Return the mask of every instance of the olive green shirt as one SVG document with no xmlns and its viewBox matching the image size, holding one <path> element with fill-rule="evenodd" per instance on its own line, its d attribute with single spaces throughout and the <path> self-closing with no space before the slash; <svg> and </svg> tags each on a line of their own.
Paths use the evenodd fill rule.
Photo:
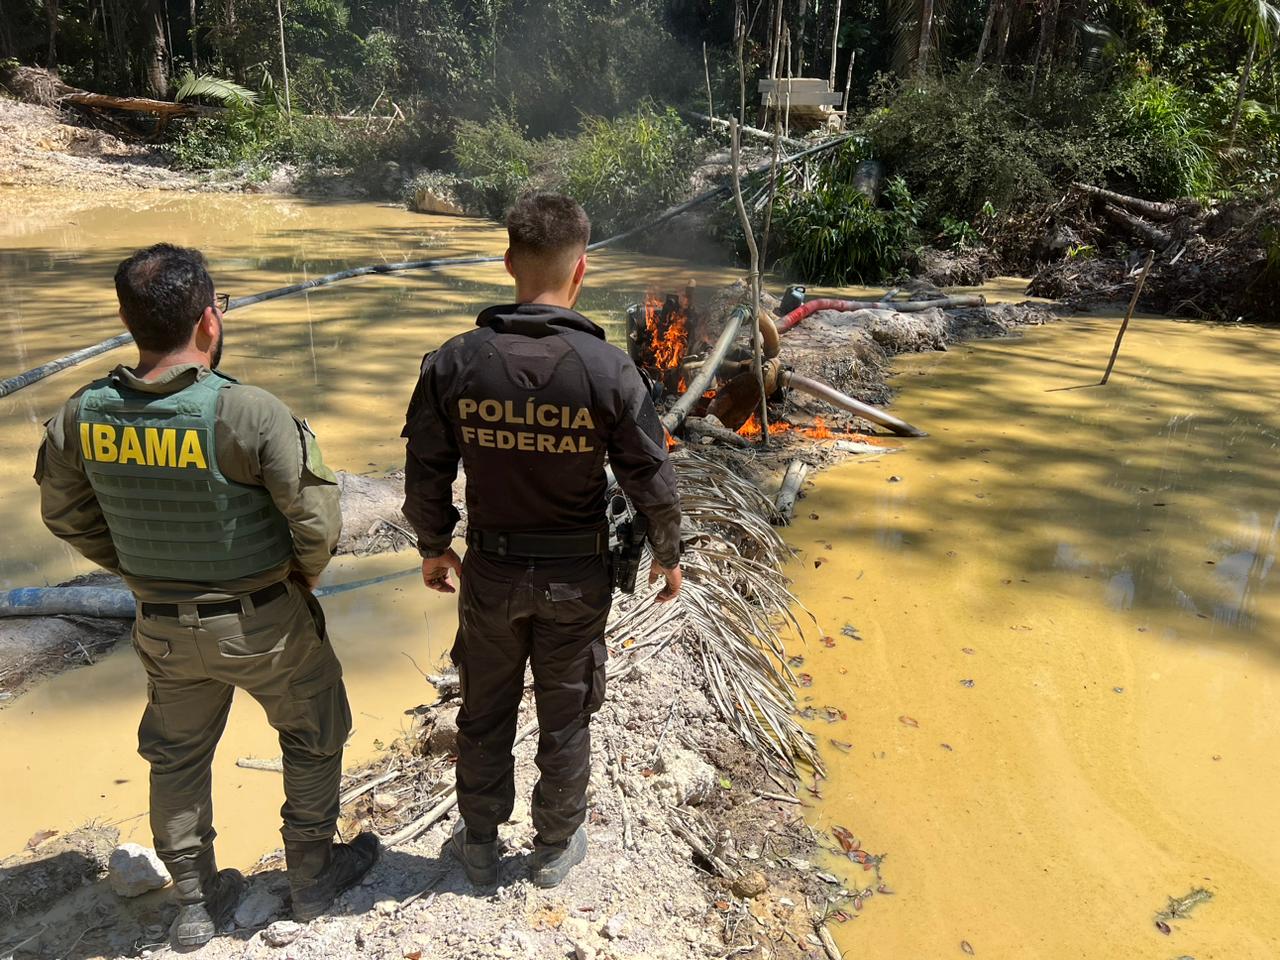
<svg viewBox="0 0 1280 960">
<path fill-rule="evenodd" d="M 138 599 L 156 602 L 208 601 L 245 595 L 286 578 L 293 569 L 313 578 L 325 568 L 334 552 L 342 527 L 336 476 L 324 465 L 315 438 L 306 423 L 295 417 L 284 403 L 263 389 L 235 383 L 220 392 L 213 434 L 218 467 L 229 480 L 266 489 L 290 526 L 293 548 L 292 562 L 247 578 L 215 584 L 132 577 L 120 571 L 118 558 L 106 520 L 87 476 L 75 430 L 82 387 L 46 425 L 46 433 L 37 458 L 35 478 L 41 489 L 42 518 L 50 531 L 97 565 L 121 575 Z M 132 390 L 157 394 L 172 394 L 211 374 L 207 366 L 184 363 L 149 381 L 138 378 L 130 368 L 120 365 L 110 374 Z"/>
</svg>

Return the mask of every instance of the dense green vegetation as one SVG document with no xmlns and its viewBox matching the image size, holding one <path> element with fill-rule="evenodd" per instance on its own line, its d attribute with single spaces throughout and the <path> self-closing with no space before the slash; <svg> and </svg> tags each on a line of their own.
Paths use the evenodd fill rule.
<svg viewBox="0 0 1280 960">
<path fill-rule="evenodd" d="M 773 207 L 771 252 L 806 279 L 865 279 L 897 271 L 918 243 L 971 245 L 999 219 L 1054 201 L 1076 179 L 1157 200 L 1183 196 L 1213 198 L 1274 192 L 1280 175 L 1280 4 L 1275 0 L 954 0 L 843 0 L 833 64 L 834 0 L 280 0 L 0 0 L 0 56 L 56 69 L 65 81 L 101 92 L 187 98 L 229 106 L 224 116 L 172 124 L 165 138 L 175 164 L 200 169 L 235 167 L 254 175 L 284 161 L 309 169 L 362 170 L 389 160 L 430 172 L 424 180 L 452 185 L 474 207 L 496 216 L 522 189 L 562 188 L 584 200 L 602 236 L 684 196 L 697 158 L 710 148 L 673 108 L 705 110 L 708 92 L 720 116 L 738 112 L 740 38 L 749 124 L 758 121 L 753 82 L 777 65 L 778 73 L 850 79 L 848 125 L 865 135 L 865 144 L 783 180 Z M 852 170 L 868 154 L 881 161 L 890 179 L 875 203 L 852 188 Z M 778 2 L 786 39 L 779 45 L 773 28 Z"/>
</svg>

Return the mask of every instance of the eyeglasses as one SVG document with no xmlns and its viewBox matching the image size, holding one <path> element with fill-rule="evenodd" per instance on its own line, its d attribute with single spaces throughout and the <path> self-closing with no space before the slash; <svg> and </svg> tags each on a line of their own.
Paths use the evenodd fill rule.
<svg viewBox="0 0 1280 960">
<path fill-rule="evenodd" d="M 220 312 L 225 312 L 229 309 L 230 299 L 229 294 L 224 293 L 220 293 L 215 296 L 214 304 Z"/>
</svg>

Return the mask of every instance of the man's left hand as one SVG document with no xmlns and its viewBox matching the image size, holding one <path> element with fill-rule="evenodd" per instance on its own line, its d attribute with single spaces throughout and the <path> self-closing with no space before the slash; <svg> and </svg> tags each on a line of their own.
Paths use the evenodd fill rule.
<svg viewBox="0 0 1280 960">
<path fill-rule="evenodd" d="M 425 558 L 422 564 L 422 571 L 423 581 L 426 587 L 439 592 L 453 594 L 457 589 L 449 581 L 448 575 L 451 570 L 457 578 L 461 577 L 462 567 L 461 560 L 456 552 L 451 547 L 437 557 Z"/>
</svg>

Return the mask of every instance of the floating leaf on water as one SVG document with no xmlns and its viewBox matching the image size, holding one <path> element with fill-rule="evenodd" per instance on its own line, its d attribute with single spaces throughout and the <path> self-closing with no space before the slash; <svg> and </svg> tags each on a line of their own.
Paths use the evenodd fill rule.
<svg viewBox="0 0 1280 960">
<path fill-rule="evenodd" d="M 863 639 L 860 634 L 857 628 L 850 624 L 846 624 L 841 628 L 841 633 L 845 636 L 860 641 Z"/>
<path fill-rule="evenodd" d="M 813 683 L 813 677 L 809 674 L 803 673 L 799 675 L 798 680 L 801 687 L 811 687 Z"/>
<path fill-rule="evenodd" d="M 1172 933 L 1170 925 L 1166 922 L 1162 920 L 1158 920 L 1154 922 L 1156 927 L 1162 934 L 1169 935 Z"/>
<path fill-rule="evenodd" d="M 975 648 L 968 647 L 962 647 L 962 652 L 968 655 L 973 655 L 977 652 L 973 649 Z"/>
<path fill-rule="evenodd" d="M 973 688 L 975 685 L 975 680 L 966 678 L 960 681 L 961 685 L 967 688 Z"/>
<path fill-rule="evenodd" d="M 788 664 L 791 666 L 800 666 L 804 664 L 805 660 L 804 655 L 794 655 L 788 659 Z"/>
<path fill-rule="evenodd" d="M 852 743 L 841 741 L 834 739 L 830 739 L 830 743 L 835 747 L 843 752 L 849 752 L 852 748 Z"/>
<path fill-rule="evenodd" d="M 836 642 L 835 638 L 828 635 L 823 635 L 820 639 L 824 646 L 831 648 L 836 647 Z"/>
<path fill-rule="evenodd" d="M 822 564 L 826 562 L 826 558 L 819 557 L 814 561 L 813 565 L 815 569 L 819 568 Z"/>
<path fill-rule="evenodd" d="M 960 947 L 966 954 L 971 956 L 975 955 L 974 949 L 967 940 L 965 941 L 961 941 Z"/>
<path fill-rule="evenodd" d="M 859 863 L 869 866 L 870 855 L 862 850 L 854 849 L 847 852 L 848 857 L 853 861 Z"/>
<path fill-rule="evenodd" d="M 848 671 L 848 668 L 844 666 L 837 667 L 839 675 L 847 675 Z"/>
<path fill-rule="evenodd" d="M 953 747 L 948 743 L 943 742 L 939 745 L 944 749 L 950 752 L 953 752 Z"/>
<path fill-rule="evenodd" d="M 831 832 L 839 844 L 843 852 L 847 853 L 858 849 L 860 845 L 858 841 L 846 827 L 836 825 L 831 828 Z"/>
<path fill-rule="evenodd" d="M 877 892 L 882 895 L 893 895 L 894 891 L 885 884 L 882 883 L 877 886 Z"/>
<path fill-rule="evenodd" d="M 863 901 L 861 897 L 855 897 L 852 902 L 852 905 L 855 911 L 861 911 L 863 907 Z"/>
<path fill-rule="evenodd" d="M 919 723 L 911 717 L 906 715 L 902 715 L 897 719 L 904 725 L 915 728 L 919 728 Z"/>
<path fill-rule="evenodd" d="M 815 513 L 811 513 L 808 517 L 812 520 L 816 520 L 819 519 L 819 514 Z"/>
</svg>

